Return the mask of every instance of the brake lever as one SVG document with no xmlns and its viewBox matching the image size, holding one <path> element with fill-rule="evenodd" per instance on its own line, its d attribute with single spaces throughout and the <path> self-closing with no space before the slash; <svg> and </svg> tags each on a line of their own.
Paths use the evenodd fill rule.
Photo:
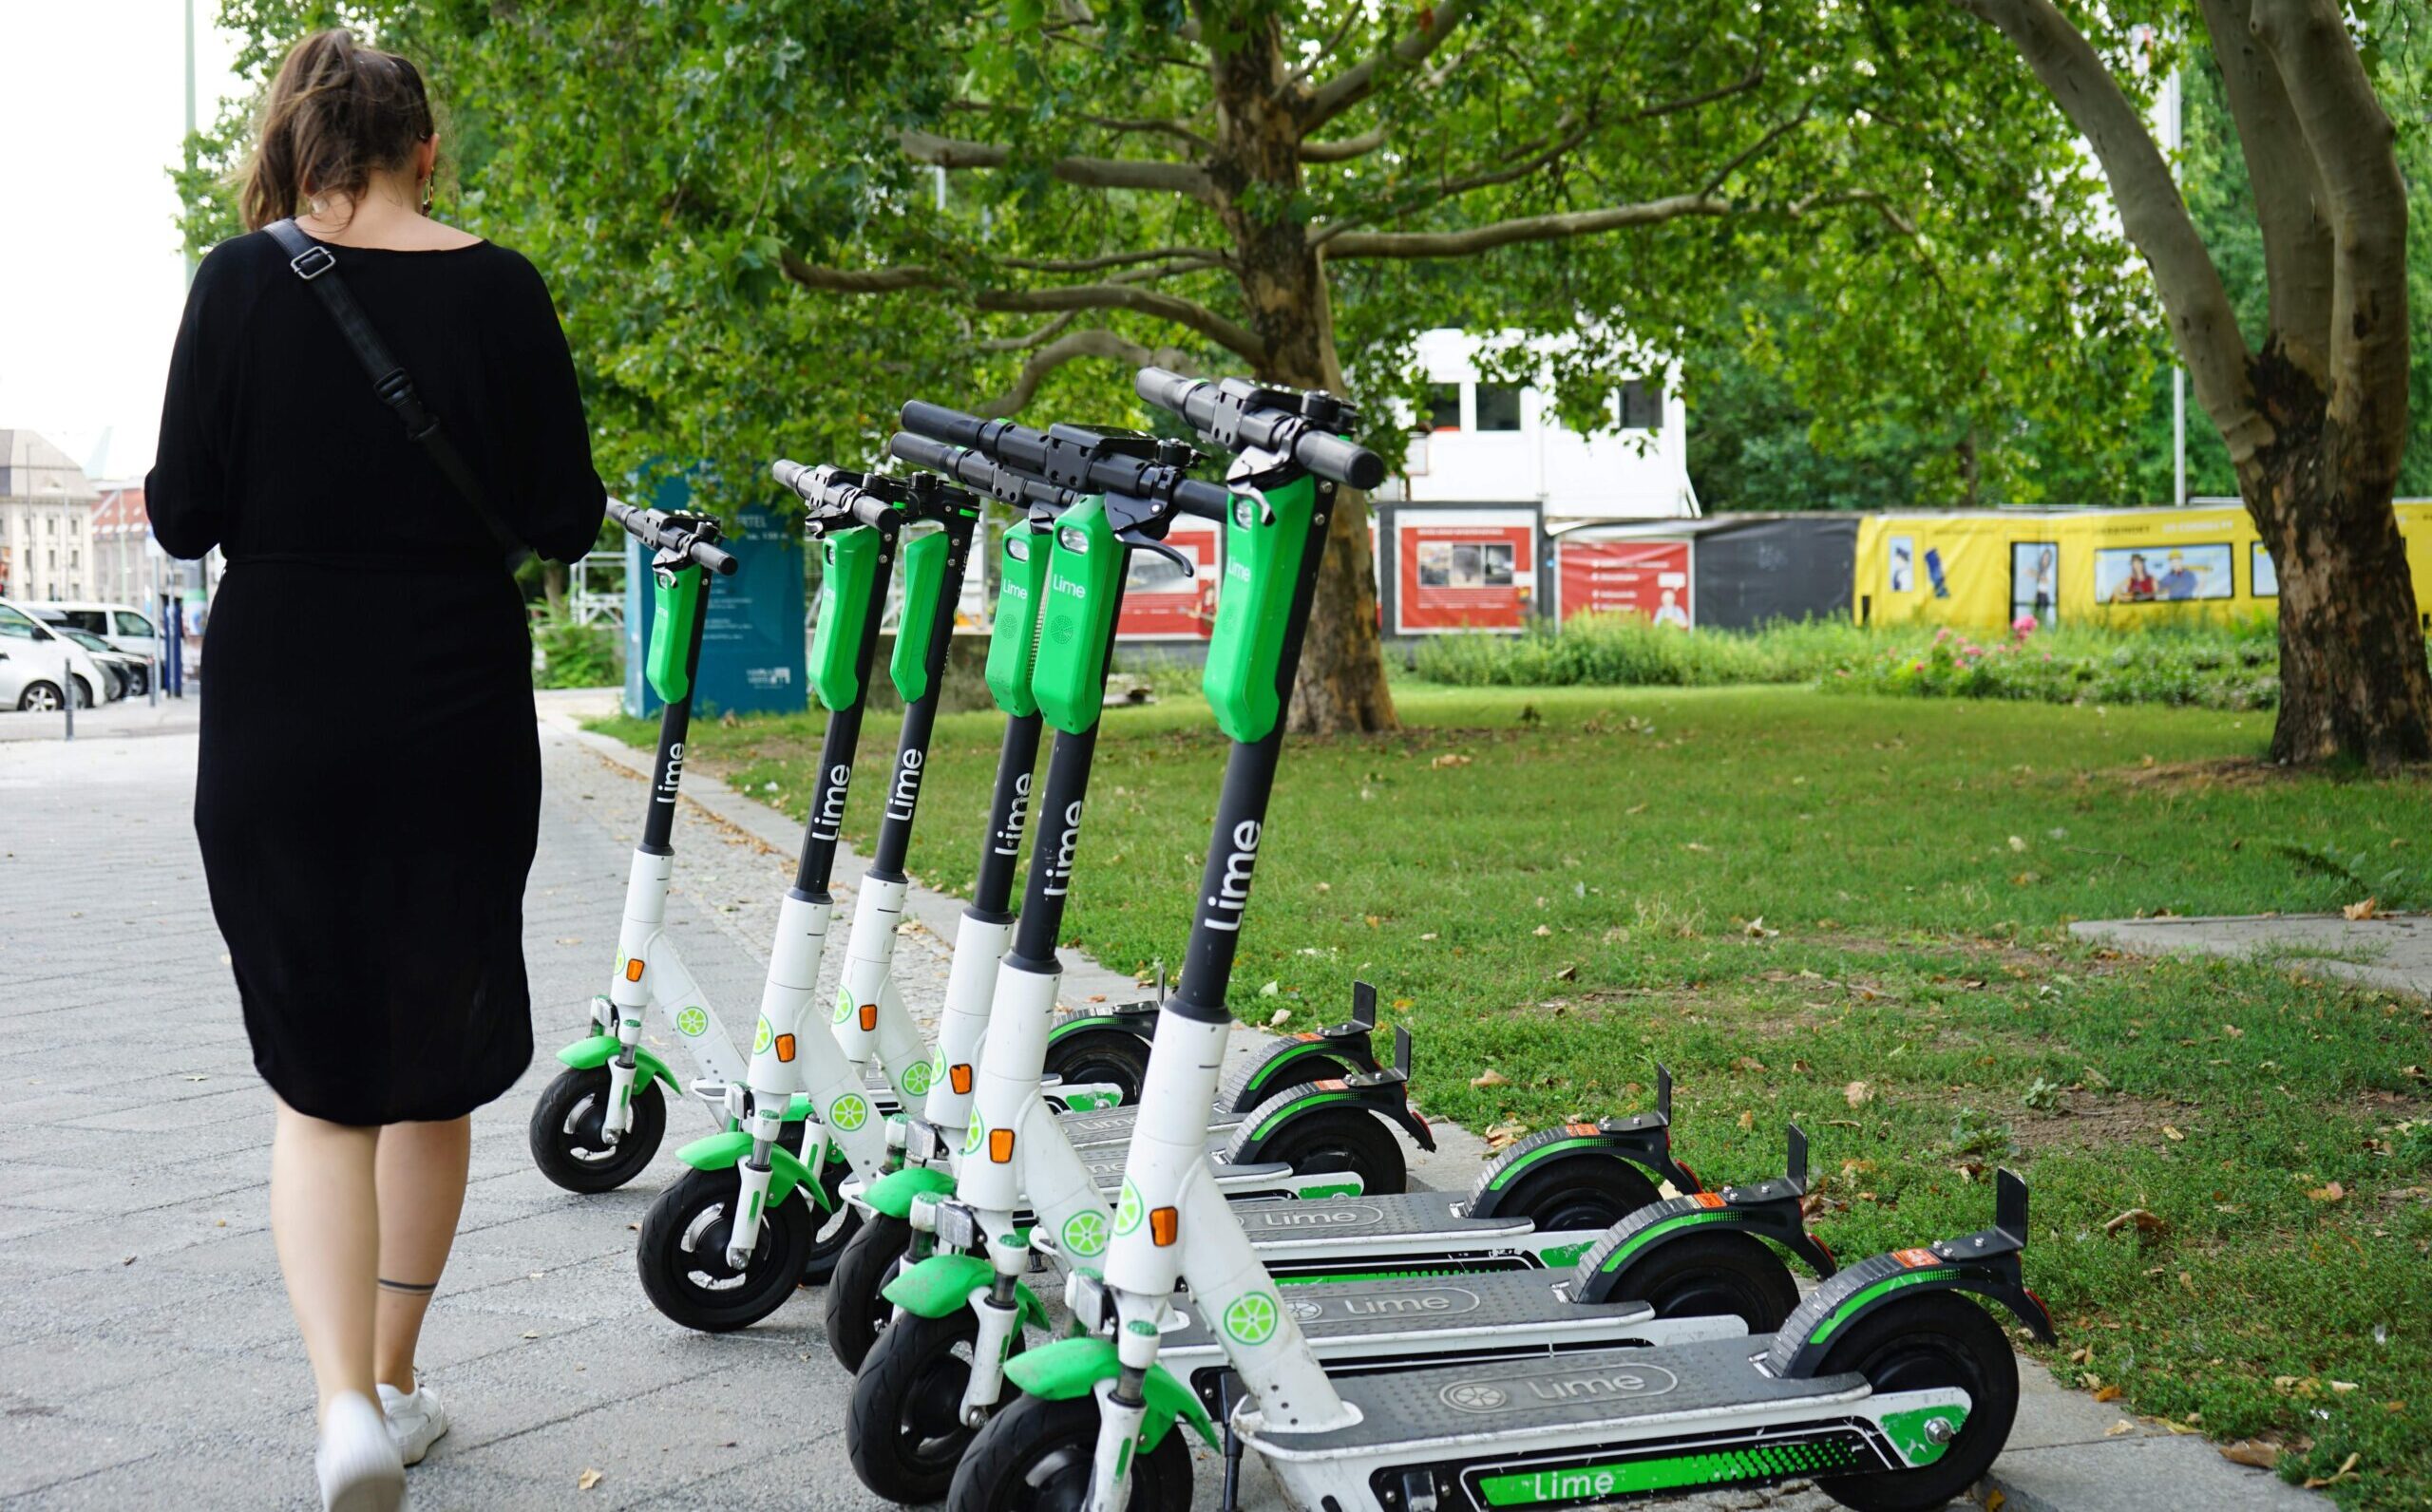
<svg viewBox="0 0 2432 1512">
<path fill-rule="evenodd" d="M 1149 536 L 1136 529 L 1117 531 L 1115 539 L 1136 550 L 1150 550 L 1167 558 L 1175 564 L 1187 577 L 1196 577 L 1195 562 L 1176 548 L 1163 540 Z"/>
</svg>

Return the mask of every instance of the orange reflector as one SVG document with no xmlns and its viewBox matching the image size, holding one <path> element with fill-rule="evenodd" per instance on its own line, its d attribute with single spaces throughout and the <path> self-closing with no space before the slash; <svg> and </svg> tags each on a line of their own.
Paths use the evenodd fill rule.
<svg viewBox="0 0 2432 1512">
<path fill-rule="evenodd" d="M 1340 1078 L 1335 1079 L 1322 1079 L 1309 1084 L 1313 1090 L 1346 1090 L 1346 1083 Z"/>
<path fill-rule="evenodd" d="M 1905 1267 L 1919 1268 L 1935 1266 L 1941 1263 L 1940 1258 L 1931 1252 L 1924 1249 L 1905 1249 L 1893 1252 L 1893 1257 Z"/>
<path fill-rule="evenodd" d="M 970 1095 L 973 1084 L 973 1068 L 966 1063 L 949 1068 L 949 1078 L 952 1090 L 958 1095 Z"/>
<path fill-rule="evenodd" d="M 780 1062 L 789 1063 L 795 1058 L 796 1043 L 794 1034 L 788 1033 L 776 1036 L 774 1043 L 775 1052 Z"/>
<path fill-rule="evenodd" d="M 1720 1194 L 1712 1192 L 1700 1192 L 1694 1195 L 1694 1201 L 1698 1207 L 1709 1209 L 1718 1209 L 1725 1206 L 1725 1200 Z"/>
<path fill-rule="evenodd" d="M 987 1137 L 991 1161 L 997 1163 L 1009 1163 L 1014 1150 L 1015 1135 L 1011 1129 L 991 1129 Z"/>
<path fill-rule="evenodd" d="M 1160 1247 L 1171 1247 L 1178 1238 L 1178 1210 L 1173 1207 L 1160 1207 L 1150 1211 L 1150 1223 L 1153 1242 Z"/>
<path fill-rule="evenodd" d="M 641 980 L 644 970 L 644 961 L 640 958 L 629 958 L 625 965 L 625 978 L 630 982 L 637 982 Z"/>
<path fill-rule="evenodd" d="M 875 1003 L 860 1005 L 859 1012 L 861 1029 L 864 1031 L 871 1031 L 876 1029 L 878 1012 L 878 1008 Z"/>
</svg>

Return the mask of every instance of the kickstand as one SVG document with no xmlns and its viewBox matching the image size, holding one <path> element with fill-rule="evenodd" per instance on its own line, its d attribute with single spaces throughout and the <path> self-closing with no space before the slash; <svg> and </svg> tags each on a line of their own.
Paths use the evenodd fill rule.
<svg viewBox="0 0 2432 1512">
<path fill-rule="evenodd" d="M 1243 1445 L 1233 1424 L 1230 1409 L 1229 1377 L 1228 1373 L 1219 1381 L 1219 1403 L 1223 1425 L 1225 1465 L 1219 1512 L 1236 1512 L 1238 1504 L 1238 1482 L 1243 1451 Z"/>
</svg>

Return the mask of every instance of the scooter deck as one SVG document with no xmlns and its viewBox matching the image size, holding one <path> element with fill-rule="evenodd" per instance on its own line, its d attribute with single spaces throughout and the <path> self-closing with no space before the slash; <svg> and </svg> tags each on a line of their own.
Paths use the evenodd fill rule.
<svg viewBox="0 0 2432 1512">
<path fill-rule="evenodd" d="M 1446 1192 L 1425 1191 L 1278 1204 L 1236 1204 L 1232 1213 L 1269 1265 L 1443 1253 L 1465 1253 L 1512 1244 L 1539 1233 L 1528 1218 L 1472 1219 L 1460 1212 L 1461 1198 Z"/>
<path fill-rule="evenodd" d="M 1492 1351 L 1607 1349 L 1691 1339 L 1746 1335 L 1744 1325 L 1736 1317 L 1664 1321 L 1644 1302 L 1585 1303 L 1571 1300 L 1568 1273 L 1502 1272 L 1490 1274 L 1285 1286 L 1282 1300 L 1320 1358 L 1448 1356 Z M 1226 1363 L 1215 1319 L 1179 1294 L 1171 1306 L 1181 1324 L 1163 1332 L 1159 1358 L 1179 1373 Z"/>
<path fill-rule="evenodd" d="M 1870 1396 L 1866 1378 L 1855 1373 L 1788 1379 L 1760 1372 L 1754 1364 L 1772 1335 L 1716 1339 L 1658 1349 L 1613 1349 L 1519 1361 L 1422 1369 L 1352 1377 L 1341 1382 L 1339 1394 L 1360 1412 L 1359 1422 L 1326 1430 L 1295 1430 L 1289 1424 L 1246 1426 L 1244 1437 L 1266 1455 L 1284 1461 L 1314 1461 L 1354 1456 L 1396 1461 L 1454 1449 L 1503 1458 L 1528 1453 L 1534 1439 L 1569 1440 L 1605 1431 L 1622 1439 L 1643 1435 L 1660 1425 L 1666 1435 L 1697 1432 L 1700 1418 L 1735 1419 L 1754 1411 L 1832 1407 Z"/>
<path fill-rule="evenodd" d="M 1135 1104 L 1094 1112 L 1059 1114 L 1056 1122 L 1071 1142 L 1077 1147 L 1107 1145 L 1128 1145 L 1137 1120 L 1139 1106 Z M 1208 1143 L 1210 1150 L 1223 1148 L 1245 1115 L 1221 1112 L 1210 1119 Z"/>
<path fill-rule="evenodd" d="M 1220 1188 L 1229 1192 L 1244 1190 L 1260 1192 L 1276 1192 L 1290 1184 L 1295 1172 L 1289 1162 L 1274 1162 L 1244 1165 L 1213 1162 L 1212 1173 Z M 1128 1162 L 1128 1148 L 1124 1145 L 1081 1150 L 1077 1152 L 1093 1183 L 1112 1196 L 1121 1189 Z M 1211 1160 L 1215 1150 L 1211 1141 Z"/>
</svg>

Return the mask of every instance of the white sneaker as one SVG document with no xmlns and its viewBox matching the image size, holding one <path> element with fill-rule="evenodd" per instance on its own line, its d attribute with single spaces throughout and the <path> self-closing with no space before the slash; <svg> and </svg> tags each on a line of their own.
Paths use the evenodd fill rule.
<svg viewBox="0 0 2432 1512">
<path fill-rule="evenodd" d="M 325 1512 L 401 1512 L 405 1492 L 403 1464 L 379 1408 L 360 1393 L 345 1392 L 332 1399 L 324 1417 L 314 1459 Z"/>
<path fill-rule="evenodd" d="M 382 1407 L 386 1413 L 390 1434 L 405 1465 L 421 1464 L 432 1444 L 448 1430 L 448 1421 L 441 1402 L 427 1383 L 418 1380 L 416 1389 L 410 1393 L 401 1392 L 385 1382 L 377 1386 Z"/>
</svg>

